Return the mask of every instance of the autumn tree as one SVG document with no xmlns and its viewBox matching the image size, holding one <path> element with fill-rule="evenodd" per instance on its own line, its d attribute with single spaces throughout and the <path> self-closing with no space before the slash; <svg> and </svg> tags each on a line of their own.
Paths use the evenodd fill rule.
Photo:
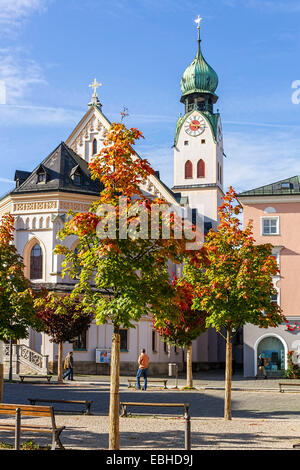
<svg viewBox="0 0 300 470">
<path fill-rule="evenodd" d="M 24 266 L 22 258 L 18 253 L 14 243 L 14 217 L 10 214 L 5 214 L 1 217 L 0 224 L 0 340 L 16 340 L 27 337 L 29 327 L 38 328 L 38 322 L 34 314 L 33 300 L 34 296 L 30 286 L 30 282 L 24 275 Z M 0 400 L 2 400 L 3 380 L 3 367 L 0 366 Z"/>
<path fill-rule="evenodd" d="M 36 316 L 41 324 L 41 330 L 50 336 L 50 342 L 58 343 L 58 382 L 63 383 L 63 343 L 70 342 L 87 330 L 93 319 L 93 314 L 84 312 L 82 308 L 81 299 L 77 297 L 66 294 L 61 296 L 55 293 L 46 291 L 42 289 L 35 300 Z"/>
<path fill-rule="evenodd" d="M 173 294 L 169 281 L 167 261 L 180 262 L 184 248 L 183 239 L 175 238 L 176 218 L 171 215 L 162 215 L 166 202 L 142 193 L 141 186 L 154 172 L 147 160 L 140 158 L 133 150 L 136 141 L 144 136 L 135 128 L 127 129 L 123 123 L 113 123 L 106 135 L 103 148 L 90 164 L 92 178 L 99 179 L 103 186 L 99 200 L 92 205 L 88 213 L 70 214 L 71 219 L 67 222 L 60 235 L 62 241 L 72 235 L 78 237 L 77 254 L 62 244 L 56 247 L 56 252 L 66 256 L 63 264 L 64 272 L 78 280 L 73 293 L 82 296 L 82 303 L 86 312 L 92 312 L 95 316 L 98 324 L 112 323 L 113 328 L 111 358 L 110 410 L 109 449 L 119 449 L 119 386 L 120 364 L 120 336 L 119 331 L 120 327 L 131 328 L 145 314 L 163 315 L 164 308 Z M 170 232 L 168 237 L 162 237 L 164 218 L 169 222 Z M 155 221 L 151 221 L 154 205 L 157 216 Z"/>
<path fill-rule="evenodd" d="M 187 350 L 186 362 L 187 368 L 187 388 L 193 388 L 192 365 L 192 341 L 198 338 L 206 329 L 206 312 L 192 310 L 193 299 L 194 295 L 194 287 L 183 278 L 178 278 L 173 274 L 172 286 L 175 292 L 169 306 L 174 311 L 163 318 L 154 319 L 154 327 L 165 341 L 176 346 Z"/>
<path fill-rule="evenodd" d="M 227 421 L 231 419 L 232 350 L 232 339 L 238 329 L 248 323 L 264 328 L 271 326 L 275 327 L 281 324 L 284 318 L 278 305 L 271 300 L 272 295 L 275 294 L 272 277 L 278 273 L 277 263 L 272 254 L 272 244 L 256 244 L 252 234 L 252 226 L 250 220 L 245 228 L 241 228 L 240 215 L 242 208 L 237 199 L 236 193 L 231 187 L 224 197 L 224 202 L 219 209 L 220 222 L 217 231 L 210 230 L 202 247 L 185 266 L 184 276 L 194 288 L 193 308 L 206 311 L 208 315 L 206 322 L 206 327 L 212 327 L 226 339 L 225 406 L 224 416 Z"/>
</svg>

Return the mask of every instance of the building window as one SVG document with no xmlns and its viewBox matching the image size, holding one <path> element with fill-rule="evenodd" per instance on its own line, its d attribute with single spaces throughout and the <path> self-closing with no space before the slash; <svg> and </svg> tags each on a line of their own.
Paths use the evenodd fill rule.
<svg viewBox="0 0 300 470">
<path fill-rule="evenodd" d="M 219 169 L 219 180 L 222 185 L 222 167 L 220 164 Z"/>
<path fill-rule="evenodd" d="M 82 172 L 78 164 L 77 166 L 72 169 L 70 173 L 70 177 L 72 181 L 75 185 L 81 185 L 82 183 Z"/>
<path fill-rule="evenodd" d="M 193 178 L 193 166 L 191 161 L 189 159 L 185 164 L 185 179 L 189 179 Z"/>
<path fill-rule="evenodd" d="M 277 217 L 273 217 L 271 218 L 262 218 L 262 235 L 278 235 L 279 233 L 279 218 Z"/>
<path fill-rule="evenodd" d="M 92 144 L 92 151 L 93 155 L 97 154 L 97 141 L 95 137 Z"/>
<path fill-rule="evenodd" d="M 278 268 L 280 267 L 280 252 L 279 252 L 277 247 L 277 250 L 275 246 L 272 250 L 272 256 L 274 256 L 275 257 Z"/>
<path fill-rule="evenodd" d="M 75 185 L 81 185 L 81 175 L 79 173 L 75 173 L 73 177 L 73 181 Z"/>
<path fill-rule="evenodd" d="M 290 189 L 292 188 L 292 184 L 289 182 L 282 182 L 281 185 L 281 189 Z"/>
<path fill-rule="evenodd" d="M 46 173 L 44 172 L 39 172 L 37 176 L 37 182 L 40 183 L 45 183 L 46 181 Z"/>
<path fill-rule="evenodd" d="M 30 279 L 33 280 L 38 279 L 42 279 L 43 273 L 43 258 L 42 251 L 40 246 L 37 242 L 33 247 L 30 254 Z"/>
<path fill-rule="evenodd" d="M 168 351 L 168 346 L 166 342 L 164 342 L 164 351 L 167 355 Z"/>
<path fill-rule="evenodd" d="M 276 213 L 276 211 L 274 207 L 269 206 L 264 209 L 264 213 Z"/>
<path fill-rule="evenodd" d="M 127 352 L 128 350 L 128 330 L 126 329 L 121 329 L 119 330 L 120 338 L 120 351 L 123 352 Z"/>
<path fill-rule="evenodd" d="M 76 351 L 86 351 L 87 349 L 87 330 L 86 330 L 77 337 L 73 343 L 73 349 Z"/>
<path fill-rule="evenodd" d="M 204 178 L 205 176 L 205 164 L 203 160 L 201 159 L 200 159 L 197 164 L 197 178 Z"/>
<path fill-rule="evenodd" d="M 206 142 L 205 138 L 204 140 L 203 138 L 201 141 L 201 144 L 205 144 Z"/>
<path fill-rule="evenodd" d="M 271 295 L 271 303 L 278 304 L 278 293 Z"/>
<path fill-rule="evenodd" d="M 189 141 L 184 141 L 184 145 L 186 146 L 189 145 Z"/>
<path fill-rule="evenodd" d="M 156 352 L 157 351 L 156 336 L 156 331 L 154 330 L 152 330 L 152 352 Z"/>
</svg>

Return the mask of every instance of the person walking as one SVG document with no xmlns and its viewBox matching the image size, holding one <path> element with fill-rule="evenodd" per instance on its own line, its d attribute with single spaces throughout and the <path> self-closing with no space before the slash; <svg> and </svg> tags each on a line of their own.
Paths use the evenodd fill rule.
<svg viewBox="0 0 300 470">
<path fill-rule="evenodd" d="M 141 353 L 138 359 L 139 368 L 138 369 L 136 379 L 136 387 L 139 391 L 141 388 L 140 383 L 140 379 L 141 375 L 143 375 L 144 381 L 143 391 L 147 389 L 147 381 L 149 362 L 149 357 L 146 353 L 145 349 L 141 349 Z"/>
<path fill-rule="evenodd" d="M 256 376 L 256 380 L 258 377 L 258 373 L 261 372 L 263 373 L 264 377 L 264 379 L 267 379 L 267 376 L 265 366 L 265 360 L 262 355 L 261 353 L 258 357 L 258 371 Z"/>
<path fill-rule="evenodd" d="M 63 379 L 68 378 L 68 380 L 73 380 L 73 363 L 74 365 L 73 357 L 73 353 L 72 351 L 68 353 L 65 359 L 64 366 L 65 371 L 63 375 Z"/>
</svg>

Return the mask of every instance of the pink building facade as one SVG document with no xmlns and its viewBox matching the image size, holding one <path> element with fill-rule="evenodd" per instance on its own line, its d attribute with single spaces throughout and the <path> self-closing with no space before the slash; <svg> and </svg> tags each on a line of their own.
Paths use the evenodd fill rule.
<svg viewBox="0 0 300 470">
<path fill-rule="evenodd" d="M 277 293 L 272 300 L 279 304 L 287 320 L 277 328 L 262 329 L 252 325 L 245 325 L 244 330 L 244 377 L 251 377 L 257 375 L 257 358 L 260 353 L 268 359 L 267 375 L 272 376 L 281 376 L 287 367 L 287 351 L 293 351 L 293 361 L 300 364 L 300 234 L 299 230 L 300 224 L 300 176 L 291 178 L 238 194 L 238 198 L 243 207 L 244 226 L 251 220 L 253 225 L 253 234 L 257 244 L 270 243 L 274 246 L 273 253 L 276 257 L 280 273 L 273 280 Z"/>
</svg>

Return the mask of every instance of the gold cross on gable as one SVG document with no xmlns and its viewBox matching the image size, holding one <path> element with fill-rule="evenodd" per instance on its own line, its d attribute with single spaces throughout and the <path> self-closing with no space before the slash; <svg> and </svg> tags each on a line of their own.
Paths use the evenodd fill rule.
<svg viewBox="0 0 300 470">
<path fill-rule="evenodd" d="M 102 84 L 97 82 L 96 78 L 95 78 L 93 83 L 88 86 L 94 88 L 94 90 L 93 97 L 97 97 L 97 88 L 101 86 L 102 86 Z"/>
</svg>

